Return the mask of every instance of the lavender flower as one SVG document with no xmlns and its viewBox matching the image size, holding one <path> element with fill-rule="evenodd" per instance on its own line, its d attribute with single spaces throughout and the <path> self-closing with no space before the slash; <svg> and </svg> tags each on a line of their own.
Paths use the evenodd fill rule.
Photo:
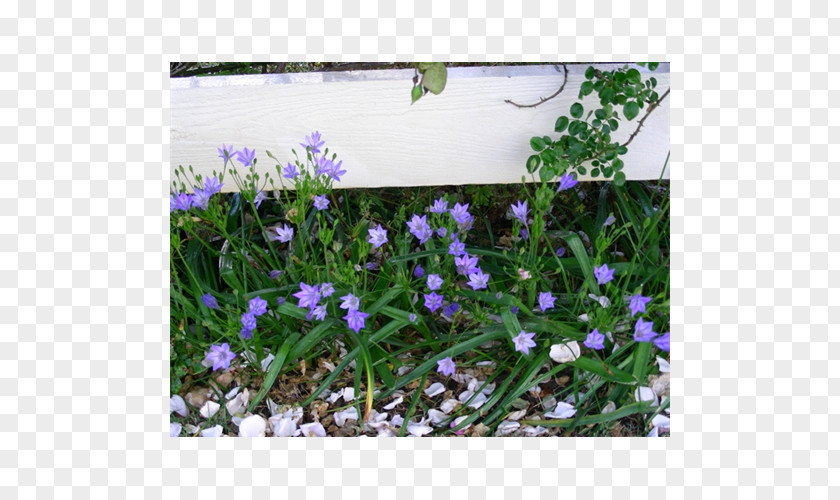
<svg viewBox="0 0 840 500">
<path fill-rule="evenodd" d="M 535 333 L 528 333 L 523 330 L 517 336 L 512 339 L 515 346 L 515 350 L 522 352 L 528 356 L 530 348 L 535 347 L 537 344 L 533 340 Z"/>
<path fill-rule="evenodd" d="M 266 313 L 267 301 L 263 300 L 258 295 L 249 301 L 249 312 L 255 315 L 255 316 L 259 316 Z"/>
<path fill-rule="evenodd" d="M 249 312 L 245 312 L 241 318 L 241 322 L 243 326 L 243 330 L 247 330 L 252 331 L 255 329 L 257 324 L 256 317 L 253 313 Z"/>
<path fill-rule="evenodd" d="M 415 213 L 411 220 L 406 223 L 408 225 L 410 233 L 419 239 L 421 244 L 428 240 L 433 234 L 429 224 L 427 223 L 425 215 L 421 217 Z"/>
<path fill-rule="evenodd" d="M 445 227 L 441 227 L 437 229 L 437 234 L 439 238 L 444 238 L 447 234 L 447 230 Z"/>
<path fill-rule="evenodd" d="M 379 270 L 380 266 L 377 263 L 373 262 L 368 262 L 365 264 L 365 268 L 370 271 L 375 271 Z"/>
<path fill-rule="evenodd" d="M 250 166 L 253 162 L 255 158 L 255 150 L 250 150 L 246 147 L 241 151 L 237 152 L 237 160 L 243 164 L 246 167 Z"/>
<path fill-rule="evenodd" d="M 370 315 L 355 309 L 350 311 L 342 318 L 347 321 L 348 327 L 358 333 L 360 329 L 365 327 L 364 320 Z"/>
<path fill-rule="evenodd" d="M 302 282 L 300 284 L 301 289 L 302 290 L 292 295 L 299 299 L 298 307 L 303 308 L 313 308 L 317 306 L 321 296 L 318 285 L 311 286 Z"/>
<path fill-rule="evenodd" d="M 467 276 L 472 273 L 479 271 L 479 268 L 477 267 L 478 259 L 477 257 L 472 257 L 465 253 L 459 257 L 455 257 L 454 261 L 456 268 L 457 273 Z"/>
<path fill-rule="evenodd" d="M 274 239 L 284 243 L 289 242 L 293 238 L 294 230 L 286 224 L 284 223 L 283 228 L 275 227 L 275 231 L 277 232 L 277 236 Z"/>
<path fill-rule="evenodd" d="M 539 305 L 542 312 L 544 312 L 548 309 L 553 308 L 555 303 L 556 299 L 550 292 L 541 292 L 538 297 Z"/>
<path fill-rule="evenodd" d="M 474 290 L 477 290 L 487 288 L 487 284 L 490 276 L 482 272 L 480 268 L 478 271 L 474 273 L 468 275 L 469 280 L 467 284 Z"/>
<path fill-rule="evenodd" d="M 305 143 L 300 143 L 301 147 L 308 148 L 311 153 L 319 153 L 321 152 L 319 148 L 325 144 L 325 142 L 321 140 L 321 135 L 317 130 L 310 135 L 305 137 Z"/>
<path fill-rule="evenodd" d="M 433 207 L 429 207 L 431 212 L 440 214 L 445 213 L 448 209 L 448 202 L 442 197 L 434 201 Z"/>
<path fill-rule="evenodd" d="M 557 257 L 561 257 L 565 254 L 566 250 L 564 247 L 559 247 L 556 251 L 555 253 Z"/>
<path fill-rule="evenodd" d="M 510 309 L 511 313 L 515 315 L 517 315 L 519 312 L 520 311 L 518 307 L 516 306 L 512 306 Z"/>
<path fill-rule="evenodd" d="M 335 291 L 333 284 L 330 282 L 325 282 L 320 285 L 320 293 L 322 297 L 328 297 L 332 295 Z"/>
<path fill-rule="evenodd" d="M 295 165 L 289 162 L 283 170 L 283 176 L 289 179 L 293 179 L 300 175 Z"/>
<path fill-rule="evenodd" d="M 514 217 L 522 222 L 522 224 L 527 224 L 527 216 L 530 210 L 527 205 L 527 202 L 523 202 L 518 200 L 516 205 L 510 205 L 513 213 Z"/>
<path fill-rule="evenodd" d="M 635 316 L 638 312 L 645 313 L 646 311 L 646 304 L 652 300 L 652 298 L 643 296 L 639 294 L 630 297 L 630 301 L 629 306 L 631 312 L 631 316 Z"/>
<path fill-rule="evenodd" d="M 561 177 L 558 187 L 557 192 L 560 192 L 571 188 L 578 184 L 578 182 L 573 174 L 568 173 L 564 173 Z"/>
<path fill-rule="evenodd" d="M 603 227 L 607 227 L 615 223 L 616 219 L 612 214 L 610 215 L 609 215 L 603 224 Z"/>
<path fill-rule="evenodd" d="M 177 210 L 187 211 L 191 208 L 192 204 L 192 198 L 189 194 L 185 193 L 179 193 L 175 198 L 175 205 Z"/>
<path fill-rule="evenodd" d="M 408 320 L 412 323 L 414 323 L 417 319 L 417 315 L 413 313 L 410 313 L 408 316 Z"/>
<path fill-rule="evenodd" d="M 253 333 L 254 333 L 253 329 L 249 329 L 245 327 L 243 327 L 240 331 L 240 335 L 242 339 L 247 340 L 253 338 Z"/>
<path fill-rule="evenodd" d="M 205 191 L 210 195 L 215 194 L 220 192 L 223 184 L 221 184 L 216 176 L 205 179 Z"/>
<path fill-rule="evenodd" d="M 224 159 L 224 167 L 226 167 L 228 162 L 232 161 L 232 157 L 235 153 L 233 145 L 227 146 L 223 144 L 222 148 L 216 148 L 220 158 Z"/>
<path fill-rule="evenodd" d="M 445 376 L 451 376 L 455 374 L 455 370 L 456 366 L 454 362 L 451 357 L 447 357 L 438 361 L 437 364 L 438 365 L 437 372 Z"/>
<path fill-rule="evenodd" d="M 200 190 L 195 191 L 191 198 L 191 202 L 192 206 L 200 208 L 203 210 L 207 210 L 209 203 L 211 194 L 201 188 Z"/>
<path fill-rule="evenodd" d="M 448 250 L 448 254 L 455 256 L 459 256 L 465 253 L 465 247 L 464 243 L 459 240 L 455 240 L 450 243 Z"/>
<path fill-rule="evenodd" d="M 210 350 L 205 356 L 206 361 L 213 363 L 213 371 L 229 368 L 231 362 L 237 355 L 231 351 L 227 342 L 220 345 L 211 345 Z"/>
<path fill-rule="evenodd" d="M 306 317 L 307 320 L 311 320 L 313 317 L 321 322 L 325 319 L 327 311 L 326 310 L 326 305 L 322 305 L 318 305 L 310 310 Z"/>
<path fill-rule="evenodd" d="M 322 156 L 315 159 L 314 163 L 316 167 L 315 174 L 316 176 L 325 175 L 330 175 L 334 168 L 334 165 L 332 161 L 324 156 Z"/>
<path fill-rule="evenodd" d="M 460 305 L 458 303 L 454 302 L 447 306 L 445 307 L 443 311 L 443 315 L 448 318 L 450 318 L 460 309 Z"/>
<path fill-rule="evenodd" d="M 442 302 L 443 296 L 439 295 L 434 292 L 430 292 L 432 293 L 424 295 L 424 304 L 432 313 L 438 309 L 442 306 Z"/>
<path fill-rule="evenodd" d="M 346 309 L 350 311 L 358 310 L 360 306 L 360 299 L 352 294 L 348 294 L 348 295 L 341 297 L 342 302 L 339 307 L 342 309 Z"/>
<path fill-rule="evenodd" d="M 284 297 L 278 297 L 277 296 L 276 301 L 277 306 L 280 306 L 284 304 L 285 303 L 287 299 Z"/>
<path fill-rule="evenodd" d="M 340 177 L 348 171 L 340 169 L 343 163 L 343 160 L 340 160 L 337 164 L 333 164 L 333 167 L 328 174 L 331 178 L 337 182 L 340 182 Z"/>
<path fill-rule="evenodd" d="M 174 211 L 176 207 L 176 203 L 175 199 L 171 193 L 170 196 L 170 214 Z"/>
<path fill-rule="evenodd" d="M 369 237 L 368 242 L 372 244 L 375 248 L 379 248 L 388 241 L 387 236 L 386 230 L 382 228 L 381 224 L 377 224 L 377 228 L 367 230 L 369 231 Z"/>
<path fill-rule="evenodd" d="M 596 278 L 599 285 L 602 285 L 607 283 L 613 279 L 614 269 L 609 269 L 606 264 L 599 267 L 594 269 L 594 274 Z"/>
<path fill-rule="evenodd" d="M 443 283 L 443 279 L 437 274 L 430 274 L 427 278 L 427 285 L 430 290 L 438 290 Z"/>
<path fill-rule="evenodd" d="M 413 272 L 413 274 L 417 279 L 421 278 L 425 275 L 425 271 L 423 267 L 422 266 L 418 264 L 415 268 Z"/>
<path fill-rule="evenodd" d="M 269 273 L 269 278 L 271 279 L 275 279 L 282 275 L 284 272 L 280 270 L 271 270 Z"/>
<path fill-rule="evenodd" d="M 456 203 L 450 211 L 450 213 L 456 222 L 460 225 L 465 226 L 472 221 L 472 215 L 468 213 L 469 204 L 460 205 L 460 203 Z"/>
<path fill-rule="evenodd" d="M 264 191 L 259 191 L 255 197 L 253 201 L 253 202 L 258 210 L 259 209 L 261 202 L 265 200 L 267 197 Z"/>
<path fill-rule="evenodd" d="M 205 306 L 211 309 L 220 309 L 219 305 L 216 298 L 209 293 L 202 296 L 202 301 Z"/>
<path fill-rule="evenodd" d="M 314 197 L 313 202 L 314 205 L 317 210 L 326 210 L 329 206 L 329 202 L 327 199 L 326 195 L 319 195 Z"/>
<path fill-rule="evenodd" d="M 654 345 L 661 350 L 666 351 L 670 351 L 670 332 L 666 332 L 659 337 L 658 337 L 653 340 Z"/>
<path fill-rule="evenodd" d="M 653 322 L 646 322 L 640 317 L 635 325 L 634 340 L 638 342 L 650 342 L 653 338 L 657 336 L 657 333 L 652 330 Z"/>
<path fill-rule="evenodd" d="M 593 329 L 587 336 L 586 340 L 584 341 L 584 345 L 592 349 L 599 350 L 604 348 L 604 342 L 605 336 L 598 331 L 597 329 Z"/>
</svg>

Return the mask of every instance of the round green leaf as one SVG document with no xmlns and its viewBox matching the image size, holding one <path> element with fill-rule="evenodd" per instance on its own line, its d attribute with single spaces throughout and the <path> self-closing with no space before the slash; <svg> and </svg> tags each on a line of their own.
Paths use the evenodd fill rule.
<svg viewBox="0 0 840 500">
<path fill-rule="evenodd" d="M 582 116 L 583 112 L 583 106 L 579 103 L 575 103 L 571 106 L 570 111 L 570 115 L 574 118 L 579 118 Z"/>
<path fill-rule="evenodd" d="M 595 110 L 594 114 L 597 120 L 602 120 L 606 119 L 607 114 L 603 108 L 598 108 L 600 109 Z"/>
<path fill-rule="evenodd" d="M 652 71 L 656 70 L 658 68 L 659 62 L 649 62 L 648 65 L 649 70 Z M 654 85 L 655 87 L 655 82 Z"/>
<path fill-rule="evenodd" d="M 639 113 L 639 107 L 637 103 L 633 101 L 629 101 L 624 105 L 623 112 L 627 120 L 633 120 Z"/>
<path fill-rule="evenodd" d="M 580 91 L 580 96 L 586 96 L 590 94 L 591 94 L 594 89 L 594 85 L 591 81 L 586 81 L 582 83 Z"/>
<path fill-rule="evenodd" d="M 538 137 L 532 137 L 530 141 L 530 145 L 533 150 L 538 152 L 544 150 L 546 145 L 545 142 L 542 138 Z"/>
<path fill-rule="evenodd" d="M 595 168 L 591 170 L 591 176 L 596 178 L 600 176 L 600 170 L 597 168 Z"/>
<path fill-rule="evenodd" d="M 447 74 L 445 66 L 441 63 L 436 63 L 426 69 L 423 75 L 422 85 L 431 92 L 437 95 L 441 93 L 445 86 L 447 78 Z"/>
<path fill-rule="evenodd" d="M 417 101 L 421 96 L 422 98 L 422 89 L 420 86 L 416 86 L 412 88 L 411 94 L 412 104 Z"/>
<path fill-rule="evenodd" d="M 623 186 L 626 180 L 626 175 L 622 172 L 617 172 L 614 177 L 613 180 L 616 186 Z"/>
<path fill-rule="evenodd" d="M 539 166 L 541 161 L 539 155 L 532 155 L 527 159 L 526 166 L 528 173 L 534 173 Z"/>
<path fill-rule="evenodd" d="M 557 120 L 555 124 L 555 132 L 560 133 L 561 133 L 565 130 L 569 123 L 569 118 L 565 116 L 560 116 Z"/>
<path fill-rule="evenodd" d="M 627 71 L 627 79 L 629 82 L 636 83 L 640 82 L 641 78 L 640 72 L 636 69 L 632 68 Z"/>
<path fill-rule="evenodd" d="M 590 66 L 589 66 L 585 72 L 585 77 L 587 80 L 591 80 L 594 76 L 595 72 L 594 67 Z"/>
</svg>

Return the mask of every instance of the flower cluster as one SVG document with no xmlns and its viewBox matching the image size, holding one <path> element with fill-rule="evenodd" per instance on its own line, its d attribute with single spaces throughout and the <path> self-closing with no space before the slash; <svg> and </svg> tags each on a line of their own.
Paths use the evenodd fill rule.
<svg viewBox="0 0 840 500">
<path fill-rule="evenodd" d="M 200 189 L 196 188 L 193 194 L 181 193 L 174 195 L 170 194 L 170 213 L 176 210 L 187 211 L 193 207 L 205 210 L 208 208 L 210 199 L 212 195 L 220 192 L 223 185 L 219 181 L 215 176 L 211 178 L 206 178 L 204 187 Z"/>
<path fill-rule="evenodd" d="M 243 339 L 248 339 L 252 338 L 257 325 L 257 317 L 267 313 L 267 302 L 258 296 L 257 296 L 249 301 L 249 310 L 241 315 L 242 328 L 240 334 Z"/>
</svg>

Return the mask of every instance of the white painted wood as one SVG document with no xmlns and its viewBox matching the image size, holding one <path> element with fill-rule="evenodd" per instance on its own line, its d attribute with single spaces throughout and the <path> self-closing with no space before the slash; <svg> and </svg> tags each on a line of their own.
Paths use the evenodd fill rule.
<svg viewBox="0 0 840 500">
<path fill-rule="evenodd" d="M 413 70 L 386 70 L 325 73 L 208 77 L 171 80 L 171 171 L 179 165 L 192 165 L 197 174 L 210 175 L 223 166 L 216 149 L 224 144 L 257 149 L 258 171 L 270 173 L 279 187 L 275 163 L 264 154 L 267 149 L 284 164 L 294 159 L 291 148 L 302 154 L 304 136 L 319 130 L 331 152 L 337 153 L 347 173 L 336 188 L 465 184 L 519 183 L 526 174 L 525 163 L 532 151 L 528 142 L 533 135 L 558 137 L 553 131 L 555 119 L 575 102 L 587 64 L 569 64 L 569 81 L 561 95 L 537 107 L 520 109 L 504 102 L 506 98 L 525 105 L 553 94 L 563 82 L 563 74 L 552 65 L 472 68 L 449 68 L 447 86 L 441 95 L 428 94 L 410 106 Z M 624 157 L 627 179 L 659 179 L 670 148 L 670 95 L 649 117 Z M 660 96 L 670 87 L 669 64 L 662 64 L 655 72 Z M 643 113 L 632 124 L 625 121 L 612 137 L 622 142 L 632 133 Z M 594 94 L 589 97 L 585 109 L 593 109 L 597 103 Z M 225 182 L 224 191 L 237 189 L 233 182 Z M 619 65 L 595 64 L 599 68 L 609 70 Z M 663 177 L 671 178 L 669 165 Z"/>
</svg>

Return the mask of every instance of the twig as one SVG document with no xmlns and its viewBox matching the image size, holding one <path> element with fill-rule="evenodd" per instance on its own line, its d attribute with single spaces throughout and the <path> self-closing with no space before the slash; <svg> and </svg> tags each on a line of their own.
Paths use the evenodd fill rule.
<svg viewBox="0 0 840 500">
<path fill-rule="evenodd" d="M 653 103 L 649 106 L 645 115 L 640 121 L 638 125 L 636 130 L 631 134 L 629 138 L 622 146 L 625 147 L 633 140 L 640 130 L 644 122 L 647 118 L 660 104 L 669 93 L 670 91 L 670 87 L 660 98 L 660 99 Z"/>
<path fill-rule="evenodd" d="M 538 106 L 552 99 L 558 95 L 563 91 L 568 79 L 568 70 L 566 65 L 564 62 L 563 66 L 564 72 L 564 81 L 559 90 L 552 95 L 547 98 L 543 98 L 541 97 L 539 102 L 532 104 L 527 105 L 523 105 L 515 103 L 510 100 L 505 100 L 504 102 L 515 106 L 519 108 L 529 108 Z"/>
</svg>

